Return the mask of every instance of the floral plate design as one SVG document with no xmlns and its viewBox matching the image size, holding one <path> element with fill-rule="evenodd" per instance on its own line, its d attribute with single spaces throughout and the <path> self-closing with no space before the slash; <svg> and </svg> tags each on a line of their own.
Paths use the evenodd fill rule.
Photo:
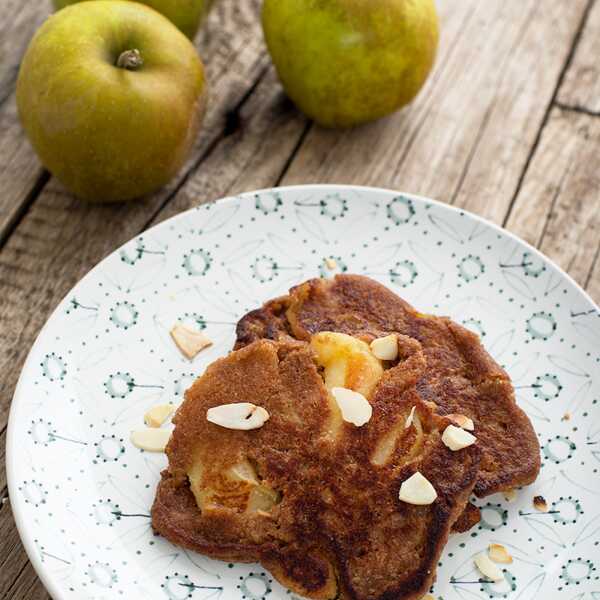
<svg viewBox="0 0 600 600">
<path fill-rule="evenodd" d="M 235 323 L 242 314 L 304 279 L 344 272 L 365 274 L 382 282 L 424 312 L 446 314 L 479 334 L 488 350 L 512 375 L 519 404 L 528 412 L 539 437 L 543 464 L 539 479 L 510 502 L 500 494 L 475 501 L 482 510 L 482 522 L 468 534 L 452 535 L 440 562 L 433 595 L 444 600 L 465 600 L 494 598 L 600 600 L 600 312 L 587 295 L 543 255 L 515 237 L 473 215 L 430 200 L 386 190 L 346 186 L 313 185 L 263 190 L 196 207 L 143 233 L 107 257 L 70 291 L 47 322 L 27 358 L 14 396 L 8 431 L 7 458 L 10 498 L 18 528 L 31 561 L 54 599 L 259 600 L 295 599 L 260 566 L 217 562 L 174 546 L 152 533 L 149 512 L 165 456 L 138 451 L 129 441 L 130 431 L 142 426 L 142 416 L 148 407 L 167 401 L 180 402 L 184 391 L 208 364 L 232 348 Z M 504 544 L 513 557 L 500 583 L 482 582 L 472 560 L 492 542 Z M 190 362 L 181 356 L 168 334 L 176 320 L 205 331 L 215 344 Z M 537 494 L 547 498 L 549 512 L 535 511 L 531 499 Z"/>
</svg>

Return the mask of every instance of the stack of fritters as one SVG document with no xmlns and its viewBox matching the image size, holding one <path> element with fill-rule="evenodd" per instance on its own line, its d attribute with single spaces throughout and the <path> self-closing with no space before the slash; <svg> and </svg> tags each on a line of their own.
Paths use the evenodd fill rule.
<svg viewBox="0 0 600 600">
<path fill-rule="evenodd" d="M 403 334 L 421 343 L 427 367 L 415 385 L 418 393 L 424 401 L 432 402 L 438 415 L 463 414 L 475 421 L 478 442 L 483 454 L 474 494 L 482 496 L 530 483 L 535 479 L 540 467 L 539 447 L 535 433 L 527 416 L 517 405 L 509 376 L 487 353 L 476 335 L 447 318 L 422 314 L 381 284 L 363 276 L 339 275 L 333 280 L 313 279 L 293 288 L 288 296 L 276 299 L 243 317 L 238 324 L 236 348 L 240 348 L 257 339 L 286 339 L 309 340 L 312 334 L 322 331 L 335 331 L 366 339 L 372 339 L 390 333 Z"/>
<path fill-rule="evenodd" d="M 278 580 L 299 594 L 313 598 L 371 600 L 420 598 L 432 583 L 437 563 L 452 527 L 464 531 L 478 519 L 477 509 L 466 503 L 473 489 L 479 496 L 531 482 L 540 466 L 536 437 L 527 418 L 516 405 L 508 375 L 485 353 L 476 336 L 446 319 L 421 315 L 381 285 L 360 276 L 339 276 L 332 282 L 314 279 L 291 290 L 290 295 L 270 302 L 240 320 L 236 351 L 212 364 L 190 389 L 174 420 L 176 427 L 167 449 L 169 467 L 162 474 L 152 512 L 154 530 L 177 544 L 217 558 L 239 561 L 260 561 Z M 368 399 L 374 413 L 362 428 L 343 421 L 332 433 L 331 422 L 336 410 L 309 340 L 324 331 L 347 334 L 367 342 L 390 333 L 397 334 L 399 357 L 385 364 L 384 372 Z M 265 408 L 271 417 L 261 428 L 249 431 L 230 430 L 206 421 L 208 408 L 238 402 L 249 402 Z M 453 453 L 442 441 L 441 434 L 450 423 L 449 412 L 472 417 L 478 443 Z M 400 484 L 418 471 L 434 486 L 438 496 L 431 505 L 417 506 L 399 500 Z"/>
</svg>

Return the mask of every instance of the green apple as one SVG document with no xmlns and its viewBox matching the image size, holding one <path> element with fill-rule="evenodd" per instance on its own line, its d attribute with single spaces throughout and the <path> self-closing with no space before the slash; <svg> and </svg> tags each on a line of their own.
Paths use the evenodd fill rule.
<svg viewBox="0 0 600 600">
<path fill-rule="evenodd" d="M 214 0 L 137 0 L 140 2 L 153 8 L 168 18 L 187 36 L 191 39 L 193 39 L 205 17 L 208 13 Z M 67 6 L 84 0 L 53 0 L 55 8 L 59 10 Z"/>
<path fill-rule="evenodd" d="M 17 103 L 20 119 L 33 146 L 46 168 L 79 197 L 93 201 L 121 201 L 145 195 L 167 183 L 183 164 L 201 124 L 206 98 L 206 88 L 203 64 L 191 42 L 169 20 L 142 4 L 122 0 L 92 0 L 70 6 L 50 16 L 34 36 L 22 62 L 17 83 Z"/>
<path fill-rule="evenodd" d="M 438 20 L 433 0 L 263 0 L 262 24 L 267 46 L 281 81 L 288 95 L 305 114 L 324 126 L 337 127 L 351 126 L 376 119 L 394 111 L 411 101 L 422 87 L 433 65 L 438 42 Z"/>
</svg>

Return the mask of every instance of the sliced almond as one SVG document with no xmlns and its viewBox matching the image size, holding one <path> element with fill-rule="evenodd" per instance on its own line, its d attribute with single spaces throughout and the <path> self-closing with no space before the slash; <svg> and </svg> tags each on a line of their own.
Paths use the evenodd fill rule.
<svg viewBox="0 0 600 600">
<path fill-rule="evenodd" d="M 371 419 L 372 413 L 372 408 L 369 402 L 361 393 L 342 387 L 333 387 L 331 392 L 340 410 L 343 420 L 359 427 L 365 424 Z"/>
<path fill-rule="evenodd" d="M 454 425 L 448 425 L 442 435 L 442 441 L 451 451 L 457 451 L 467 447 L 475 443 L 477 438 L 468 432 Z"/>
<path fill-rule="evenodd" d="M 413 406 L 405 422 L 404 428 L 407 429 L 412 425 L 414 417 L 416 406 Z"/>
<path fill-rule="evenodd" d="M 538 495 L 533 498 L 533 504 L 535 509 L 541 512 L 547 512 L 548 510 L 548 506 L 546 501 L 544 497 L 540 495 Z"/>
<path fill-rule="evenodd" d="M 213 343 L 203 332 L 191 329 L 179 323 L 178 323 L 170 330 L 170 335 L 181 352 L 190 360 L 194 358 L 200 351 L 209 346 Z"/>
<path fill-rule="evenodd" d="M 168 429 L 147 428 L 145 429 L 137 430 L 131 432 L 130 439 L 134 446 L 142 450 L 153 452 L 164 452 L 165 449 L 170 437 L 171 433 Z"/>
<path fill-rule="evenodd" d="M 500 569 L 497 565 L 493 563 L 486 553 L 480 553 L 475 557 L 474 561 L 477 568 L 478 568 L 482 575 L 495 582 L 500 581 L 504 579 L 504 575 Z"/>
<path fill-rule="evenodd" d="M 489 545 L 488 552 L 489 557 L 493 562 L 498 563 L 509 564 L 513 562 L 513 558 L 504 546 L 500 544 L 493 543 Z"/>
<path fill-rule="evenodd" d="M 144 421 L 147 426 L 153 428 L 159 428 L 168 418 L 174 411 L 174 404 L 160 404 L 149 409 L 144 416 Z"/>
<path fill-rule="evenodd" d="M 404 502 L 415 505 L 428 505 L 433 503 L 437 499 L 437 494 L 433 486 L 421 473 L 417 471 L 409 478 L 402 482 L 399 493 L 399 499 Z"/>
<path fill-rule="evenodd" d="M 324 260 L 327 269 L 334 271 L 337 267 L 337 261 L 333 258 L 329 257 Z"/>
<path fill-rule="evenodd" d="M 453 414 L 455 413 L 446 415 L 446 419 L 447 418 L 456 426 L 469 431 L 474 431 L 474 423 L 472 419 L 464 415 L 460 414 Z"/>
<path fill-rule="evenodd" d="M 571 418 L 571 414 L 569 412 L 565 412 L 561 419 L 563 421 L 569 421 Z"/>
<path fill-rule="evenodd" d="M 371 350 L 375 357 L 381 360 L 391 361 L 396 359 L 398 355 L 398 343 L 396 334 L 392 334 L 379 338 L 373 340 L 370 345 Z"/>
<path fill-rule="evenodd" d="M 262 427 L 266 422 L 270 416 L 266 409 L 255 405 L 251 403 L 232 403 L 214 407 L 207 410 L 207 420 L 210 422 L 225 428 L 237 430 L 250 430 Z"/>
<path fill-rule="evenodd" d="M 514 489 L 508 489 L 510 490 L 505 490 L 503 493 L 505 499 L 509 502 L 513 502 L 517 497 L 517 491 Z"/>
<path fill-rule="evenodd" d="M 432 594 L 429 593 L 422 596 L 423 597 L 419 600 L 435 600 L 434 596 Z"/>
</svg>

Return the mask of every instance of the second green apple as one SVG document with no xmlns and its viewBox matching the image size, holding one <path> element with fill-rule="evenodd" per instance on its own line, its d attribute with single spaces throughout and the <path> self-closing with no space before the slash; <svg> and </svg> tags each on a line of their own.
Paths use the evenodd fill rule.
<svg viewBox="0 0 600 600">
<path fill-rule="evenodd" d="M 433 65 L 438 43 L 438 20 L 433 0 L 264 0 L 262 14 L 263 31 L 270 54 L 286 92 L 302 111 L 317 122 L 327 127 L 348 127 L 376 119 L 394 111 L 411 101 L 422 87 Z"/>
<path fill-rule="evenodd" d="M 188 38 L 193 39 L 206 15 L 207 15 L 214 1 L 215 0 L 137 0 L 141 3 L 151 7 L 165 16 L 181 30 Z M 83 0 L 53 0 L 54 5 L 57 10 Z"/>
</svg>

